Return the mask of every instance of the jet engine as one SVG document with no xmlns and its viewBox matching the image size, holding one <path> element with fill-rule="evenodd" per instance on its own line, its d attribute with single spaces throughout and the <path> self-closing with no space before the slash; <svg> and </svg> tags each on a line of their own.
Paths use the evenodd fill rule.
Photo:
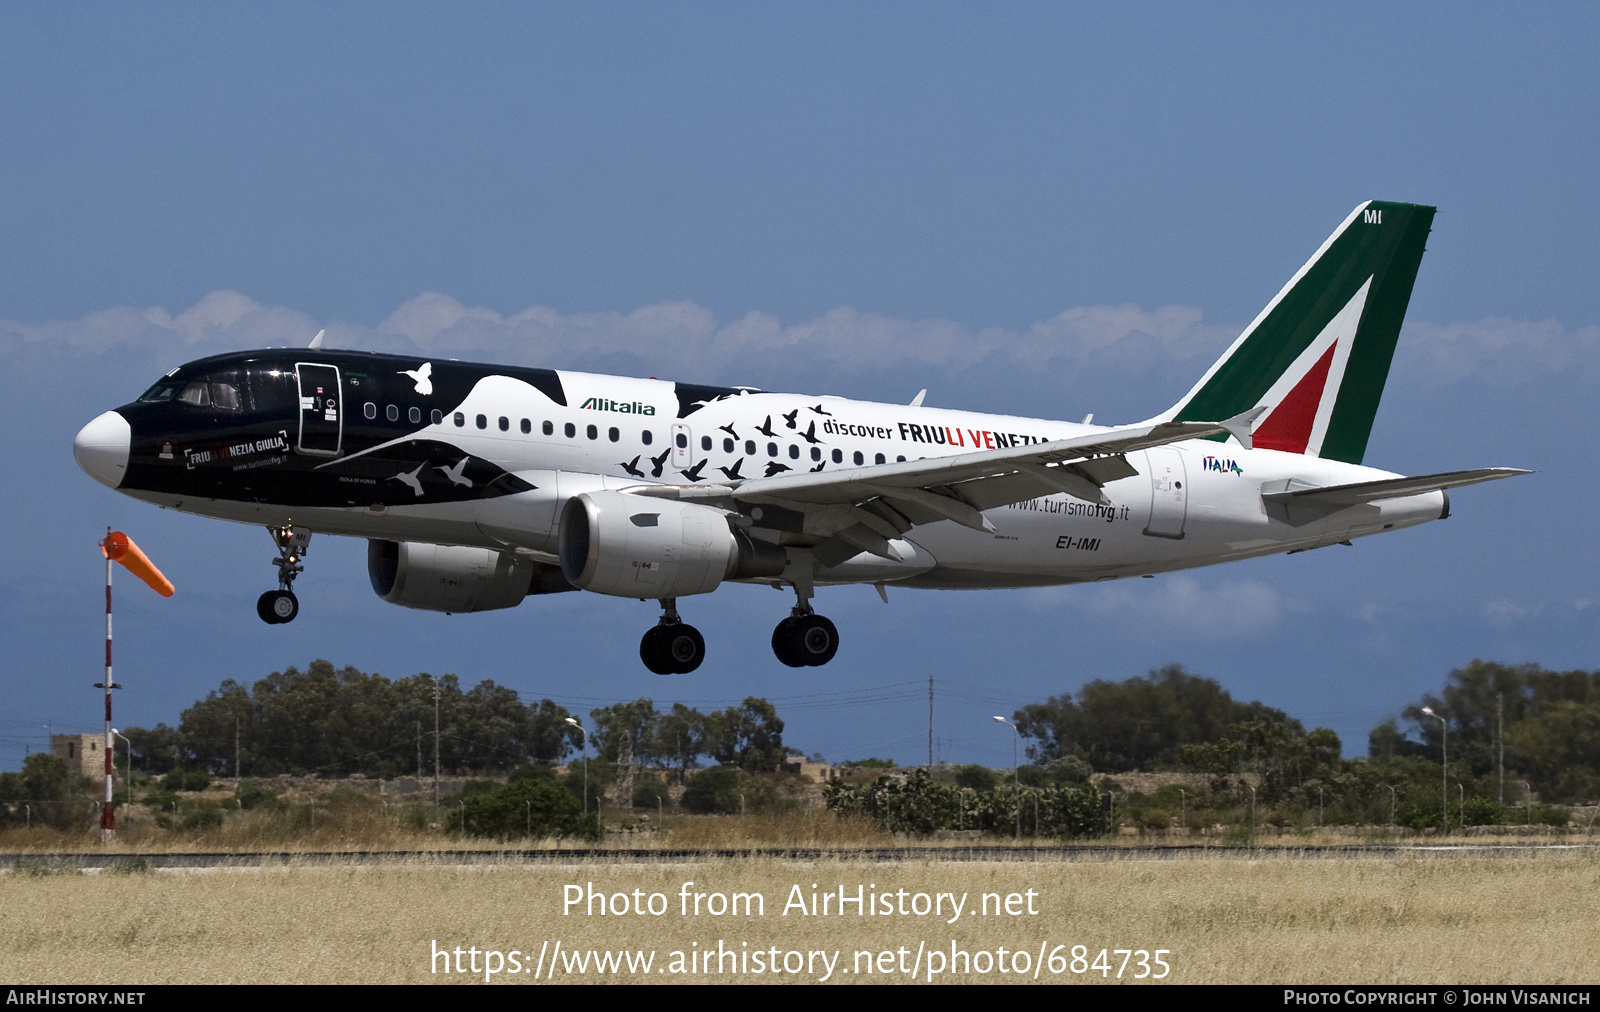
<svg viewBox="0 0 1600 1012">
<path fill-rule="evenodd" d="M 484 611 L 515 607 L 529 594 L 549 593 L 576 589 L 565 581 L 556 567 L 509 553 L 474 547 L 444 546 L 424 543 L 369 540 L 368 571 L 373 590 L 385 601 L 405 607 L 451 613 Z"/>
<path fill-rule="evenodd" d="M 622 597 L 666 599 L 710 592 L 727 579 L 755 579 L 781 576 L 786 555 L 780 546 L 753 539 L 732 525 L 724 511 L 703 505 L 608 491 L 596 491 L 573 497 L 562 510 L 558 542 L 562 573 L 571 584 L 585 590 Z"/>
</svg>

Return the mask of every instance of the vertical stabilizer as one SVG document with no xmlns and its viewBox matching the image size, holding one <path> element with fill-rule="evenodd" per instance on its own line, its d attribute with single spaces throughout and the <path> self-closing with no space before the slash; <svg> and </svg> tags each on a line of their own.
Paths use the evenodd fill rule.
<svg viewBox="0 0 1600 1012">
<path fill-rule="evenodd" d="M 1421 205 L 1373 201 L 1358 206 L 1185 397 L 1161 418 L 1180 421 L 1225 419 L 1262 405 L 1269 409 L 1253 429 L 1253 446 L 1361 463 L 1436 209 Z"/>
</svg>

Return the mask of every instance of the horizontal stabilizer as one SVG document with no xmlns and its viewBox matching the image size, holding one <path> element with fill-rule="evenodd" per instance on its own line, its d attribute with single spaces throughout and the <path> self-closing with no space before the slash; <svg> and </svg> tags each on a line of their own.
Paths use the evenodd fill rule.
<svg viewBox="0 0 1600 1012">
<path fill-rule="evenodd" d="M 1383 500 L 1410 496 L 1530 473 L 1526 470 L 1510 468 L 1487 468 L 1481 469 L 1322 487 L 1307 487 L 1296 481 L 1263 485 L 1262 498 L 1268 502 L 1299 506 L 1318 506 L 1335 509 Z M 1270 489 L 1273 484 L 1284 486 L 1277 489 Z"/>
</svg>

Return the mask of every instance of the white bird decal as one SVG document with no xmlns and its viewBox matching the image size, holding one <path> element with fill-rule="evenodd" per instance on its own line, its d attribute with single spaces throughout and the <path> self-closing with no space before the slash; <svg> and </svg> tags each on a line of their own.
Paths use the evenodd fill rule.
<svg viewBox="0 0 1600 1012">
<path fill-rule="evenodd" d="M 406 375 L 416 383 L 415 392 L 420 395 L 427 396 L 431 395 L 433 391 L 431 381 L 431 362 L 423 363 L 417 370 L 401 370 L 400 374 Z"/>
<path fill-rule="evenodd" d="M 473 482 L 463 476 L 464 468 L 471 457 L 465 457 L 455 465 L 449 468 L 437 466 L 433 469 L 443 471 L 455 485 L 463 485 L 469 488 L 473 487 Z"/>
<path fill-rule="evenodd" d="M 425 462 L 411 472 L 394 475 L 390 480 L 398 480 L 411 487 L 415 495 L 419 497 L 424 494 L 419 475 L 425 465 Z"/>
</svg>

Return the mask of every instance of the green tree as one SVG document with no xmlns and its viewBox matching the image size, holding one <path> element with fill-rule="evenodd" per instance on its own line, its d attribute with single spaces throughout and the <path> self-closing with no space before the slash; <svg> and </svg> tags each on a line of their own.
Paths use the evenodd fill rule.
<svg viewBox="0 0 1600 1012">
<path fill-rule="evenodd" d="M 788 753 L 782 741 L 783 721 L 778 718 L 775 708 L 764 698 L 747 697 L 742 704 L 709 715 L 706 721 L 706 750 L 722 765 L 735 765 L 749 772 L 773 771 Z"/>
</svg>

